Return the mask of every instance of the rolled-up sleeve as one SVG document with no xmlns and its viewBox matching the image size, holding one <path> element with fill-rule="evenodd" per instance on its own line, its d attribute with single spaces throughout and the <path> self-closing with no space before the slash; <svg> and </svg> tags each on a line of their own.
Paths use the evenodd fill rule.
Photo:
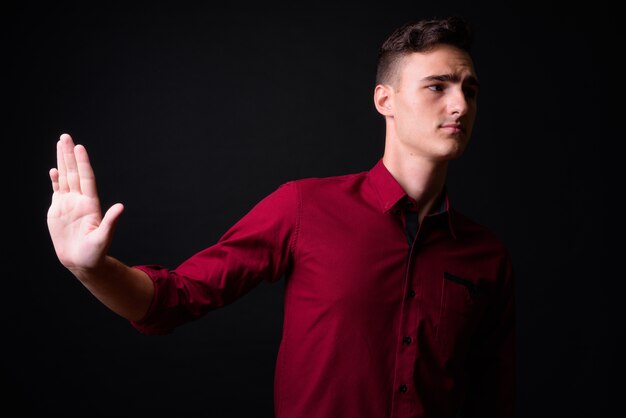
<svg viewBox="0 0 626 418">
<path fill-rule="evenodd" d="M 227 305 L 242 296 L 263 281 L 277 281 L 289 270 L 292 263 L 293 248 L 296 244 L 299 218 L 299 197 L 295 182 L 287 182 L 257 204 L 219 239 L 217 243 L 193 255 L 174 269 L 152 264 L 132 266 L 147 273 L 155 285 L 155 292 L 150 308 L 142 320 L 130 322 L 139 331 L 148 335 L 168 334 L 177 326 L 198 318 L 212 310 Z"/>
</svg>

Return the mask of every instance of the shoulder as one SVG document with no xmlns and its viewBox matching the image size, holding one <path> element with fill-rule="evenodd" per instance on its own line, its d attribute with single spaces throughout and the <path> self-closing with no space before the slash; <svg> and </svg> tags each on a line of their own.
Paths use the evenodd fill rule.
<svg viewBox="0 0 626 418">
<path fill-rule="evenodd" d="M 308 194 L 315 193 L 326 193 L 336 191 L 340 191 L 360 185 L 367 177 L 367 171 L 351 173 L 338 175 L 321 177 L 311 177 L 294 180 L 285 183 L 280 187 L 289 187 L 298 189 L 302 193 Z"/>
<path fill-rule="evenodd" d="M 279 207 L 286 208 L 302 205 L 303 201 L 312 202 L 326 201 L 330 198 L 342 196 L 346 196 L 346 190 L 357 188 L 367 177 L 365 172 L 322 177 L 310 177 L 291 180 L 282 183 L 260 201 L 256 206 L 265 207 L 274 210 Z"/>
</svg>

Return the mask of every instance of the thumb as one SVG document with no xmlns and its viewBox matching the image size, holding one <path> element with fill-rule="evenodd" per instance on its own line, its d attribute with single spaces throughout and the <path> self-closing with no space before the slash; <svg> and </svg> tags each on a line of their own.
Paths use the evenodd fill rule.
<svg viewBox="0 0 626 418">
<path fill-rule="evenodd" d="M 109 208 L 104 215 L 102 219 L 99 227 L 105 235 L 112 235 L 115 228 L 124 209 L 123 203 L 116 203 Z"/>
</svg>

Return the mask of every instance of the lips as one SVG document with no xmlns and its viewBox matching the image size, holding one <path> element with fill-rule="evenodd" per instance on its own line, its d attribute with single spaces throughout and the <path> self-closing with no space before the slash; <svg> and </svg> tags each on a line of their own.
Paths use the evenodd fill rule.
<svg viewBox="0 0 626 418">
<path fill-rule="evenodd" d="M 459 123 L 445 123 L 440 126 L 440 127 L 445 130 L 454 133 L 461 133 L 459 132 L 465 133 L 465 129 L 463 125 Z"/>
</svg>

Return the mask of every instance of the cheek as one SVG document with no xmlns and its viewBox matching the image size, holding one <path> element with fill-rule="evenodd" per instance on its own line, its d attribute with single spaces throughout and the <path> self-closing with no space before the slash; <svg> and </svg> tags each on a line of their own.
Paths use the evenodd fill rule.
<svg viewBox="0 0 626 418">
<path fill-rule="evenodd" d="M 473 120 L 475 117 L 477 113 L 477 107 L 476 103 L 472 103 L 474 104 L 470 104 L 468 108 L 468 112 Z"/>
<path fill-rule="evenodd" d="M 471 130 L 475 124 L 476 118 L 476 111 L 474 110 L 470 112 L 468 120 L 468 124 Z"/>
</svg>

